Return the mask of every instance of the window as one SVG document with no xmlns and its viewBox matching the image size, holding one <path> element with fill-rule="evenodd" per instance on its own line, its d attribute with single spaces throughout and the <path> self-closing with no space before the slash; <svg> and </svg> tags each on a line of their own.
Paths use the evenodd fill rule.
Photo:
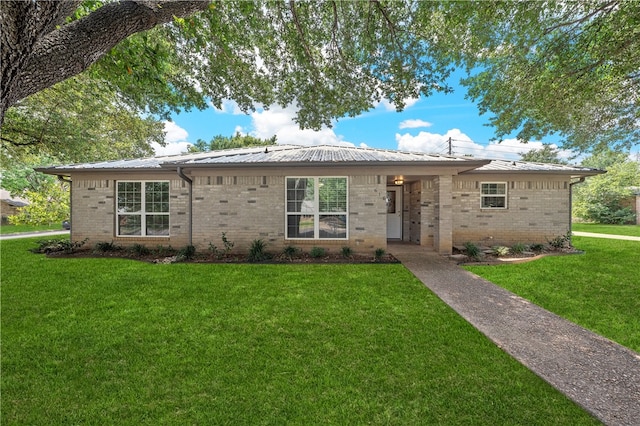
<svg viewBox="0 0 640 426">
<path fill-rule="evenodd" d="M 488 209 L 507 209 L 507 183 L 481 183 L 481 208 Z"/>
<path fill-rule="evenodd" d="M 286 238 L 293 239 L 347 239 L 347 177 L 286 177 Z"/>
<path fill-rule="evenodd" d="M 147 182 L 117 182 L 117 236 L 169 236 L 169 182 L 155 181 Z"/>
</svg>

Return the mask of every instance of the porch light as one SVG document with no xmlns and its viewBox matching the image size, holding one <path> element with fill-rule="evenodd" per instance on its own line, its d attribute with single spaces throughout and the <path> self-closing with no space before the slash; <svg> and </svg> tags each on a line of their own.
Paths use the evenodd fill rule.
<svg viewBox="0 0 640 426">
<path fill-rule="evenodd" d="M 405 181 L 401 178 L 396 178 L 394 181 L 395 185 L 402 185 L 404 182 Z"/>
</svg>

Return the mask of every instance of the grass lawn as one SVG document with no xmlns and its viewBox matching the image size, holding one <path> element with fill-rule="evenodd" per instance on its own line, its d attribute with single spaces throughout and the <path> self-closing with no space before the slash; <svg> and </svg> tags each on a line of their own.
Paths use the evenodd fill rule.
<svg viewBox="0 0 640 426">
<path fill-rule="evenodd" d="M 640 353 L 640 242 L 581 237 L 573 237 L 573 243 L 576 248 L 584 250 L 586 254 L 557 257 L 548 257 L 528 263 L 494 266 L 474 266 L 465 268 L 563 317 Z"/>
<path fill-rule="evenodd" d="M 44 225 L 4 225 L 0 226 L 0 234 L 6 234 L 26 232 L 48 231 L 51 230 L 63 230 L 62 226 L 59 222 L 58 224 Z"/>
<path fill-rule="evenodd" d="M 301 424 L 474 424 L 581 425 L 599 422 L 494 345 L 436 297 L 399 264 L 369 265 L 301 265 L 149 264 L 123 259 L 52 259 L 26 252 L 37 239 L 2 241 L 2 401 L 1 420 L 3 424 Z"/>
<path fill-rule="evenodd" d="M 600 233 L 617 235 L 638 236 L 640 237 L 640 225 L 609 225 L 601 224 L 579 223 L 572 223 L 572 230 L 574 231 Z"/>
</svg>

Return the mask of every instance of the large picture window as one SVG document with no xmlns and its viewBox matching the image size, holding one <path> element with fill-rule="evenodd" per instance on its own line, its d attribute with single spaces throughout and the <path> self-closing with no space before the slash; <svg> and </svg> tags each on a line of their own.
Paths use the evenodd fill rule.
<svg viewBox="0 0 640 426">
<path fill-rule="evenodd" d="M 347 177 L 286 177 L 286 238 L 291 239 L 347 239 L 347 219 L 348 215 L 347 208 Z"/>
<path fill-rule="evenodd" d="M 132 181 L 122 181 L 117 183 L 117 236 L 169 236 L 169 182 L 163 181 L 150 181 L 146 182 Z"/>
<path fill-rule="evenodd" d="M 486 209 L 507 209 L 507 184 L 503 182 L 504 183 L 481 183 L 481 208 Z"/>
</svg>

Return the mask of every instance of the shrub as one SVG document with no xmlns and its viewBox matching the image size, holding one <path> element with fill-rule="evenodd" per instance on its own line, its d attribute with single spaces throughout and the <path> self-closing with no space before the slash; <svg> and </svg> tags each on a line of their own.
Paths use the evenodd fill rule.
<svg viewBox="0 0 640 426">
<path fill-rule="evenodd" d="M 379 261 L 385 254 L 385 249 L 381 248 L 377 248 L 374 253 L 374 257 L 376 261 Z"/>
<path fill-rule="evenodd" d="M 310 256 L 313 258 L 318 258 L 322 257 L 326 255 L 326 251 L 324 248 L 320 247 L 313 247 L 310 252 Z"/>
<path fill-rule="evenodd" d="M 175 252 L 171 245 L 167 246 L 158 245 L 153 251 L 153 253 L 159 256 L 166 256 L 173 255 Z"/>
<path fill-rule="evenodd" d="M 235 243 L 228 240 L 225 232 L 223 232 L 221 237 L 224 247 L 224 255 L 228 255 L 234 247 Z"/>
<path fill-rule="evenodd" d="M 520 254 L 526 251 L 527 251 L 527 247 L 525 244 L 521 243 L 516 243 L 511 247 L 511 251 L 515 254 Z"/>
<path fill-rule="evenodd" d="M 541 252 L 543 251 L 545 247 L 544 244 L 536 243 L 534 244 L 532 244 L 529 246 L 530 250 L 534 251 L 535 252 Z"/>
<path fill-rule="evenodd" d="M 252 241 L 248 256 L 248 262 L 257 262 L 262 261 L 268 259 L 268 254 L 265 252 L 266 244 L 262 239 L 257 239 Z"/>
<path fill-rule="evenodd" d="M 510 248 L 505 246 L 495 246 L 493 247 L 492 248 L 492 252 L 497 256 L 505 256 L 509 254 L 510 252 Z"/>
<path fill-rule="evenodd" d="M 290 260 L 292 260 L 294 256 L 296 256 L 299 251 L 299 249 L 293 246 L 289 245 L 283 249 L 283 254 Z"/>
<path fill-rule="evenodd" d="M 131 246 L 129 250 L 132 254 L 136 255 L 141 256 L 147 255 L 151 253 L 151 250 L 145 246 L 141 244 L 135 244 Z"/>
<path fill-rule="evenodd" d="M 550 240 L 548 242 L 550 246 L 556 249 L 568 248 L 571 247 L 571 232 L 569 231 L 564 235 L 557 236 Z"/>
<path fill-rule="evenodd" d="M 349 247 L 347 246 L 345 246 L 341 248 L 342 256 L 346 258 L 350 258 L 353 254 L 353 250 Z"/>
<path fill-rule="evenodd" d="M 109 252 L 118 251 L 122 249 L 122 247 L 116 244 L 112 241 L 113 242 L 98 242 L 95 244 L 94 251 L 99 252 Z"/>
<path fill-rule="evenodd" d="M 228 255 L 234 247 L 235 243 L 228 240 L 224 231 L 221 238 L 223 243 L 224 248 L 220 250 L 217 246 L 210 242 L 209 245 L 209 251 L 219 259 L 221 259 Z"/>
<path fill-rule="evenodd" d="M 175 260 L 179 261 L 183 261 L 192 259 L 195 256 L 196 250 L 195 246 L 191 245 L 188 245 L 184 247 L 178 250 L 177 254 L 176 252 L 177 259 Z"/>
<path fill-rule="evenodd" d="M 78 250 L 85 244 L 88 239 L 82 241 L 78 241 L 74 242 L 67 239 L 50 239 L 48 240 L 42 240 L 38 241 L 38 248 L 31 250 L 35 253 L 43 253 L 48 254 L 57 252 L 72 253 Z"/>
<path fill-rule="evenodd" d="M 465 251 L 467 255 L 468 256 L 475 259 L 479 259 L 481 254 L 480 249 L 478 246 L 471 242 L 466 242 L 465 244 L 464 242 Z"/>
</svg>

